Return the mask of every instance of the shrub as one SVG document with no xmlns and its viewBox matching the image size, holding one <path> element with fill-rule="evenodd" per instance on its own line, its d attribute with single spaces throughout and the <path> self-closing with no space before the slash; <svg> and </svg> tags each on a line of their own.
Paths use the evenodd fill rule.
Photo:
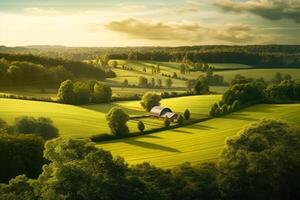
<svg viewBox="0 0 300 200">
<path fill-rule="evenodd" d="M 189 109 L 186 109 L 184 112 L 184 118 L 187 120 L 191 119 L 190 118 L 191 113 L 190 113 Z"/>
<path fill-rule="evenodd" d="M 197 94 L 201 94 L 209 92 L 209 88 L 208 84 L 204 81 L 200 80 L 198 80 L 195 85 L 194 88 L 194 92 Z"/>
<path fill-rule="evenodd" d="M 145 127 L 144 123 L 141 121 L 139 121 L 138 124 L 138 130 L 142 133 L 144 131 Z"/>
<path fill-rule="evenodd" d="M 57 95 L 60 102 L 70 104 L 74 104 L 75 100 L 74 86 L 72 81 L 71 80 L 67 80 L 61 83 L 58 91 L 58 95 Z"/>
<path fill-rule="evenodd" d="M 42 138 L 38 136 L 29 134 L 28 135 L 10 134 L 0 134 L 0 159 L 1 163 L 0 168 L 0 181 L 1 183 L 6 182 L 18 175 L 24 174 L 31 178 L 37 178 L 41 171 L 44 163 L 43 152 L 44 146 L 44 142 Z M 0 194 L 2 190 L 0 189 Z M 1 185 L 0 183 L 0 187 L 1 189 Z"/>
<path fill-rule="evenodd" d="M 237 100 L 235 100 L 232 105 L 233 112 L 234 111 L 235 111 L 239 109 L 240 107 L 240 102 Z"/>
<path fill-rule="evenodd" d="M 164 120 L 164 125 L 166 128 L 170 126 L 171 123 L 169 118 L 166 117 Z"/>
<path fill-rule="evenodd" d="M 106 116 L 106 120 L 108 121 L 108 126 L 110 127 L 112 134 L 119 136 L 120 135 L 124 135 L 128 134 L 129 130 L 127 124 L 126 124 L 129 119 L 129 117 L 122 109 L 117 107 L 113 107 L 108 113 Z"/>
<path fill-rule="evenodd" d="M 144 108 L 148 111 L 149 111 L 155 106 L 159 106 L 160 104 L 161 99 L 161 95 L 155 94 L 157 93 L 148 92 L 143 95 L 141 104 L 143 108 Z"/>
<path fill-rule="evenodd" d="M 75 82 L 73 90 L 75 95 L 75 99 L 74 103 L 80 105 L 84 104 L 88 104 L 90 102 L 91 96 L 91 92 L 88 84 L 87 83 L 78 81 L 79 82 Z"/>
<path fill-rule="evenodd" d="M 184 117 L 181 115 L 179 115 L 177 119 L 178 124 L 181 125 L 184 123 Z"/>
<path fill-rule="evenodd" d="M 36 134 L 40 136 L 46 140 L 58 137 L 58 130 L 53 124 L 52 120 L 48 118 L 42 117 L 36 118 L 25 116 L 21 117 L 16 118 L 15 123 L 13 127 L 15 133 L 24 134 Z"/>
<path fill-rule="evenodd" d="M 224 114 L 228 113 L 228 108 L 226 104 L 224 104 L 221 108 L 222 114 Z"/>
<path fill-rule="evenodd" d="M 111 101 L 112 95 L 112 91 L 110 87 L 106 85 L 97 83 L 94 86 L 93 102 L 96 103 L 107 103 Z"/>
</svg>

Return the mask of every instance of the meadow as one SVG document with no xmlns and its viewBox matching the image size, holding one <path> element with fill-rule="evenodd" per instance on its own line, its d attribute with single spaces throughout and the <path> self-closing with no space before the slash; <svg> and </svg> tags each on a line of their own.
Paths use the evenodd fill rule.
<svg viewBox="0 0 300 200">
<path fill-rule="evenodd" d="M 106 113 L 114 106 L 118 106 L 123 108 L 125 112 L 132 116 L 149 114 L 144 111 L 140 105 L 140 101 L 132 101 L 116 102 L 109 104 L 102 104 L 82 106 L 77 106 L 62 104 L 44 102 L 10 99 L 0 98 L 0 118 L 12 124 L 15 118 L 20 116 L 47 117 L 51 118 L 53 120 L 54 124 L 60 131 L 60 135 L 63 137 L 87 137 L 98 134 L 109 133 L 110 131 L 107 125 L 105 117 Z M 193 118 L 207 117 L 210 106 L 221 98 L 221 95 L 204 95 L 202 96 L 196 96 L 184 97 L 165 99 L 162 101 L 162 105 L 171 107 L 175 112 L 182 113 L 186 108 L 190 109 Z M 161 127 L 162 125 L 162 120 L 147 119 L 143 119 L 146 127 L 146 130 Z M 132 133 L 137 131 L 137 120 L 131 120 L 127 123 Z"/>
<path fill-rule="evenodd" d="M 294 124 L 299 125 L 300 121 L 300 104 L 282 104 L 278 105 L 264 104 L 259 104 L 222 117 L 216 118 L 189 126 L 138 137 L 107 142 L 100 143 L 96 146 L 111 151 L 115 155 L 119 155 L 125 158 L 125 160 L 131 164 L 136 164 L 146 161 L 163 168 L 170 168 L 187 161 L 194 163 L 199 163 L 217 160 L 219 154 L 225 143 L 227 137 L 233 136 L 245 126 L 266 117 L 271 118 L 281 119 Z"/>
</svg>

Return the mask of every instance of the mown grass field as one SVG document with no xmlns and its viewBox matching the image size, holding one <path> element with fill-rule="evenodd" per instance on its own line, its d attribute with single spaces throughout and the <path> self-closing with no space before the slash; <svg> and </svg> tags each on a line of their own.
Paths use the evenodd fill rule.
<svg viewBox="0 0 300 200">
<path fill-rule="evenodd" d="M 175 71 L 179 77 L 184 77 L 190 79 L 195 79 L 204 74 L 203 72 L 192 72 L 189 74 L 180 74 L 180 63 L 172 62 L 166 62 L 144 61 L 138 61 L 116 60 L 121 65 L 125 64 L 126 66 L 133 67 L 134 71 L 121 70 L 117 69 L 115 71 L 119 77 L 113 81 L 122 82 L 126 78 L 130 81 L 135 84 L 137 83 L 137 76 L 142 75 L 150 79 L 153 77 L 157 78 L 159 77 L 163 80 L 166 78 L 159 75 L 151 75 L 151 67 L 159 64 L 160 66 L 161 73 L 172 75 Z M 213 63 L 209 64 L 219 70 L 214 73 L 216 74 L 223 75 L 226 82 L 230 82 L 236 74 L 240 74 L 249 78 L 258 78 L 263 77 L 266 81 L 270 81 L 274 77 L 277 72 L 284 74 L 288 74 L 292 75 L 294 79 L 300 79 L 300 68 L 296 69 L 286 68 L 283 67 L 278 69 L 256 69 L 251 66 L 247 65 L 232 63 Z M 181 80 L 173 79 L 175 87 L 186 87 L 186 82 Z M 147 69 L 146 73 L 141 71 L 144 67 Z M 270 67 L 269 65 L 265 67 Z"/>
<path fill-rule="evenodd" d="M 130 116 L 142 115 L 149 114 L 143 110 L 140 105 L 140 101 L 118 102 L 107 104 L 103 104 L 83 106 L 76 106 L 61 104 L 35 101 L 31 101 L 0 98 L 0 118 L 12 124 L 15 118 L 20 116 L 47 117 L 51 118 L 56 126 L 60 131 L 60 135 L 63 137 L 88 137 L 97 134 L 109 133 L 110 131 L 107 125 L 105 117 L 106 113 L 114 106 L 122 107 Z M 222 97 L 219 95 L 205 95 L 201 96 L 196 96 L 167 99 L 162 101 L 162 105 L 171 107 L 176 112 L 183 112 L 187 107 L 192 111 L 192 117 L 196 117 L 207 116 L 208 111 L 210 106 Z M 143 119 L 146 127 L 146 130 L 163 126 L 161 120 L 147 119 Z M 127 123 L 132 133 L 137 131 L 137 120 L 131 120 Z"/>
<path fill-rule="evenodd" d="M 198 163 L 216 160 L 221 150 L 224 146 L 227 137 L 234 136 L 245 126 L 266 117 L 281 119 L 299 125 L 300 121 L 300 104 L 295 104 L 265 105 L 263 104 L 250 107 L 235 113 L 230 114 L 223 117 L 217 118 L 189 126 L 176 129 L 138 137 L 108 142 L 99 143 L 97 146 L 110 151 L 115 155 L 119 155 L 125 158 L 126 161 L 131 164 L 135 164 L 147 161 L 160 167 L 167 168 L 172 167 L 187 161 L 194 163 Z"/>
</svg>

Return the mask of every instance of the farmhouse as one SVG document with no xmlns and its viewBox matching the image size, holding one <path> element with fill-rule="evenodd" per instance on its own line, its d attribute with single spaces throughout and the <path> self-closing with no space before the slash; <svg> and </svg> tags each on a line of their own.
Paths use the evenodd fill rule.
<svg viewBox="0 0 300 200">
<path fill-rule="evenodd" d="M 176 121 L 178 116 L 177 114 L 173 112 L 170 108 L 167 108 L 159 106 L 155 106 L 151 109 L 150 114 L 153 117 L 162 118 L 166 118 L 166 117 L 170 119 L 172 121 Z"/>
</svg>

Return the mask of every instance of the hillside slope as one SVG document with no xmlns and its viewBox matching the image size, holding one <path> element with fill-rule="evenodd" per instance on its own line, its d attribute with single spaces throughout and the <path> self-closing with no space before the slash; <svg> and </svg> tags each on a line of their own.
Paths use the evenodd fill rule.
<svg viewBox="0 0 300 200">
<path fill-rule="evenodd" d="M 119 155 L 125 158 L 125 160 L 131 164 L 140 163 L 146 161 L 161 167 L 166 168 L 172 167 L 187 161 L 195 163 L 216 160 L 225 143 L 227 137 L 235 135 L 243 127 L 248 124 L 259 120 L 265 117 L 276 118 L 286 120 L 295 124 L 300 123 L 300 104 L 274 105 L 265 105 L 256 105 L 238 112 L 230 114 L 226 116 L 198 123 L 190 126 L 139 137 L 101 143 L 97 145 L 99 148 L 103 148 L 110 151 L 115 155 Z"/>
</svg>

